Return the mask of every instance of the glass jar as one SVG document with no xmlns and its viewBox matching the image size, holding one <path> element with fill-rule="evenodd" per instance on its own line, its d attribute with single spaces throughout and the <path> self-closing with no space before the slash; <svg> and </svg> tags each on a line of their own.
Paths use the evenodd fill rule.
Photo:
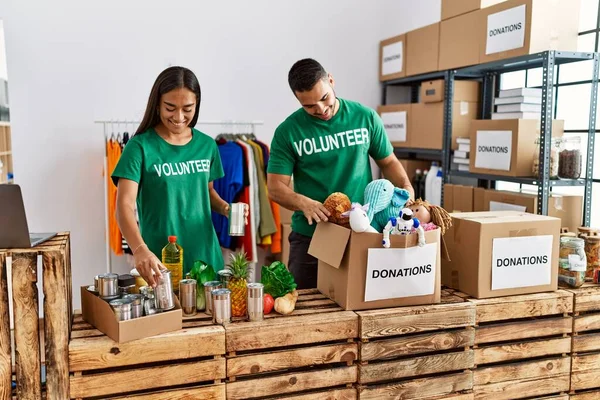
<svg viewBox="0 0 600 400">
<path fill-rule="evenodd" d="M 596 234 L 600 234 L 600 230 L 589 227 L 582 226 L 577 228 L 578 232 L 578 237 L 585 239 L 586 236 Z"/>
<path fill-rule="evenodd" d="M 587 260 L 587 268 L 586 277 L 592 279 L 593 279 L 594 275 L 594 271 L 600 267 L 600 234 L 597 232 L 593 232 L 588 235 L 584 238 L 585 244 L 585 252 Z"/>
<path fill-rule="evenodd" d="M 559 159 L 559 153 L 561 141 L 561 138 L 551 138 L 550 153 L 549 178 L 552 179 L 558 179 Z M 533 157 L 532 172 L 532 176 L 539 178 L 540 174 L 539 165 L 539 157 L 541 149 L 541 141 L 539 137 L 535 140 L 535 151 Z"/>
<path fill-rule="evenodd" d="M 569 137 L 562 137 L 559 155 L 558 177 L 562 179 L 579 179 L 581 175 L 582 163 L 581 141 L 581 137 L 577 136 L 573 136 Z"/>
<path fill-rule="evenodd" d="M 584 248 L 584 240 L 580 238 L 562 237 L 560 240 L 559 263 L 559 271 L 558 276 L 559 282 L 571 287 L 577 288 L 585 283 L 587 265 L 586 256 Z"/>
</svg>

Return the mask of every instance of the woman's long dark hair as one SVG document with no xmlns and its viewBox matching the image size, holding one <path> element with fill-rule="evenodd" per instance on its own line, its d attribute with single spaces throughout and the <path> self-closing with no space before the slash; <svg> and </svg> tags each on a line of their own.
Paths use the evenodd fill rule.
<svg viewBox="0 0 600 400">
<path fill-rule="evenodd" d="M 186 68 L 178 66 L 174 66 L 166 69 L 158 76 L 152 88 L 143 119 L 135 134 L 139 134 L 144 132 L 151 128 L 156 126 L 160 123 L 159 108 L 162 95 L 178 88 L 186 88 L 193 92 L 196 96 L 195 115 L 188 126 L 193 127 L 197 124 L 201 99 L 201 91 L 199 83 L 194 73 L 190 70 Z"/>
</svg>

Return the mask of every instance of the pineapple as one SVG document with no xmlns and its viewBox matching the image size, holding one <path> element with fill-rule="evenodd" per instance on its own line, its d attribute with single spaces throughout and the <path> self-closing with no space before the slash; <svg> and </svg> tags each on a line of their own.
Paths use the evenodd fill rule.
<svg viewBox="0 0 600 400">
<path fill-rule="evenodd" d="M 231 261 L 227 266 L 232 275 L 228 284 L 228 288 L 231 292 L 231 313 L 232 317 L 245 317 L 247 313 L 247 282 L 249 261 L 248 260 L 245 252 L 239 252 L 231 255 Z"/>
</svg>

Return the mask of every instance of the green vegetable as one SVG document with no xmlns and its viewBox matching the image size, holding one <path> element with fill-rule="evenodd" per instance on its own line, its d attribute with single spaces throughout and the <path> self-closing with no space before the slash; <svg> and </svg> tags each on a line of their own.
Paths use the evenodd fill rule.
<svg viewBox="0 0 600 400">
<path fill-rule="evenodd" d="M 217 276 L 212 266 L 204 261 L 199 260 L 194 262 L 193 268 L 190 272 L 190 277 L 196 280 L 197 284 L 197 310 L 204 310 L 205 308 L 206 302 L 204 290 L 204 283 L 216 280 Z"/>
<path fill-rule="evenodd" d="M 264 292 L 269 294 L 275 298 L 283 296 L 291 292 L 296 289 L 297 285 L 292 274 L 291 274 L 284 263 L 276 261 L 269 266 L 263 266 L 261 270 L 261 282 L 264 286 Z"/>
</svg>

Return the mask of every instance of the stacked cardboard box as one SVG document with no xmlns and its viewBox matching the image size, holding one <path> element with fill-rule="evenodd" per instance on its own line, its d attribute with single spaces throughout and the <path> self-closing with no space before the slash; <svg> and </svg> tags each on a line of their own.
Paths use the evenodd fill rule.
<svg viewBox="0 0 600 400">
<path fill-rule="evenodd" d="M 458 146 L 458 149 L 454 151 L 452 160 L 453 164 L 451 168 L 460 171 L 469 171 L 469 166 L 470 142 L 470 138 L 457 138 L 456 142 Z"/>
<path fill-rule="evenodd" d="M 492 113 L 492 119 L 541 119 L 542 90 L 538 88 L 516 88 L 518 89 L 501 90 L 495 101 L 496 112 Z"/>
</svg>

